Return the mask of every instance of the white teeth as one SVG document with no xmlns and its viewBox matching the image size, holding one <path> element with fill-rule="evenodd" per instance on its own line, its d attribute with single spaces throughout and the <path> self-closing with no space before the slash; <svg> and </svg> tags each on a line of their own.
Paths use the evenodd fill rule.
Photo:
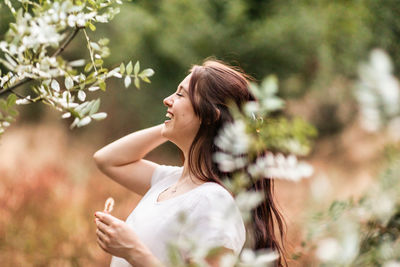
<svg viewBox="0 0 400 267">
<path fill-rule="evenodd" d="M 169 113 L 167 113 L 166 116 L 167 117 L 171 119 L 172 119 L 173 116 Z"/>
</svg>

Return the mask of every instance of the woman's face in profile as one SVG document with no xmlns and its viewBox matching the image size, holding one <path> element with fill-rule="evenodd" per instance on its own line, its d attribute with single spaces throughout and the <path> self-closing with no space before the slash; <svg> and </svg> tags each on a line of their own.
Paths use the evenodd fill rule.
<svg viewBox="0 0 400 267">
<path fill-rule="evenodd" d="M 166 118 L 162 131 L 162 135 L 180 147 L 183 146 L 190 146 L 199 129 L 201 122 L 199 118 L 195 115 L 192 104 L 190 100 L 188 91 L 191 74 L 188 74 L 178 86 L 176 92 L 164 99 L 163 102 L 167 109 Z"/>
</svg>

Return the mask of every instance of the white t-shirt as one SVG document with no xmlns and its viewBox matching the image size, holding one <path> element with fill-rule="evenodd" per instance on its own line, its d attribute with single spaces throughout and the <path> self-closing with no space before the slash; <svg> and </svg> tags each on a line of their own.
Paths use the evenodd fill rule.
<svg viewBox="0 0 400 267">
<path fill-rule="evenodd" d="M 157 203 L 158 195 L 177 181 L 180 177 L 183 171 L 182 167 L 160 165 L 154 171 L 151 181 L 151 187 L 128 217 L 126 223 L 132 228 L 139 238 L 161 262 L 168 263 L 168 243 L 184 242 L 181 244 L 188 244 L 186 240 L 195 240 L 196 245 L 204 249 L 219 246 L 223 246 L 232 249 L 237 256 L 244 246 L 246 235 L 245 227 L 239 210 L 235 203 L 234 199 L 228 191 L 219 184 L 212 182 L 207 182 L 189 191 L 177 196 Z M 127 261 L 118 257 L 112 257 L 111 267 L 131 266 Z M 180 222 L 181 212 L 187 215 L 184 225 Z"/>
</svg>

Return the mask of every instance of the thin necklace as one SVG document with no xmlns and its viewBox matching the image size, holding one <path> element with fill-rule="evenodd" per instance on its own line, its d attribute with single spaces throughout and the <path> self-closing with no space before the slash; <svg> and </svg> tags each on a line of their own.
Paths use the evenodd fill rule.
<svg viewBox="0 0 400 267">
<path fill-rule="evenodd" d="M 177 191 L 177 187 L 176 185 L 174 189 L 172 189 L 172 193 L 175 193 Z"/>
<path fill-rule="evenodd" d="M 176 193 L 178 185 L 177 183 L 175 186 L 171 191 L 172 194 Z M 172 187 L 168 187 L 165 191 L 171 188 Z"/>
</svg>

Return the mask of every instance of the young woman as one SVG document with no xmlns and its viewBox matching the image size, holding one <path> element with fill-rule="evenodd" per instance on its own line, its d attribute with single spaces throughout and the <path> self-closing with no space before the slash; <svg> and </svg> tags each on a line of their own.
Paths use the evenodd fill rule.
<svg viewBox="0 0 400 267">
<path fill-rule="evenodd" d="M 240 108 L 244 102 L 255 100 L 248 89 L 248 76 L 237 69 L 217 60 L 207 60 L 200 66 L 196 65 L 179 85 L 175 93 L 164 99 L 163 103 L 167 107 L 166 121 L 162 124 L 130 134 L 104 147 L 94 154 L 95 161 L 100 170 L 112 179 L 143 197 L 124 223 L 108 213 L 96 212 L 97 242 L 102 249 L 113 255 L 111 266 L 156 266 L 168 262 L 168 243 L 193 239 L 198 247 L 221 247 L 223 252 L 206 261 L 212 266 L 218 266 L 219 258 L 225 253 L 239 254 L 244 245 L 246 238 L 245 226 L 232 196 L 222 184 L 220 177 L 229 177 L 229 173 L 221 173 L 212 159 L 212 155 L 217 149 L 213 142 L 222 124 L 232 121 L 227 105 L 232 101 Z M 276 250 L 281 256 L 281 262 L 284 262 L 281 246 L 275 237 L 276 229 L 282 238 L 283 230 L 283 221 L 273 201 L 273 180 L 263 179 L 254 184 L 249 190 L 263 190 L 265 197 L 264 202 L 253 211 L 252 229 L 254 237 L 253 249 L 268 248 Z M 177 145 L 183 154 L 184 162 L 182 167 L 160 165 L 142 158 L 149 152 L 166 141 L 170 141 Z M 181 212 L 187 214 L 187 224 L 178 227 Z M 224 212 L 229 209 L 229 216 Z"/>
</svg>

